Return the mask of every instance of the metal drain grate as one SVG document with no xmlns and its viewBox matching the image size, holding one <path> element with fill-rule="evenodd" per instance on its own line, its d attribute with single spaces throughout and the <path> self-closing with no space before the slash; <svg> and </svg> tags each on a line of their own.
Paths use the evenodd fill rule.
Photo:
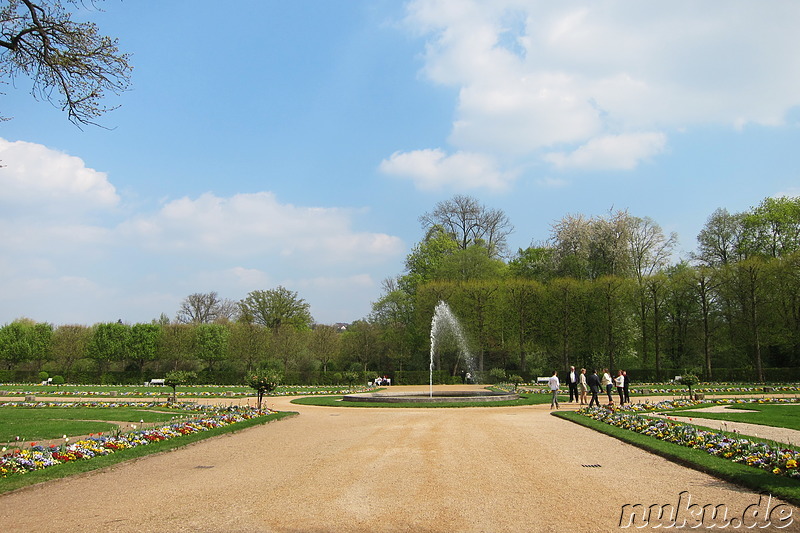
<svg viewBox="0 0 800 533">
<path fill-rule="evenodd" d="M 599 464 L 583 464 L 580 466 L 587 468 L 599 468 L 602 466 Z"/>
</svg>

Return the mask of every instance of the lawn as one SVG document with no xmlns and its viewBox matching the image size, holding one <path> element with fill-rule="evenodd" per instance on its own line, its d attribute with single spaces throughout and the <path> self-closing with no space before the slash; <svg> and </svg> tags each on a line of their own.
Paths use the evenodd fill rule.
<svg viewBox="0 0 800 533">
<path fill-rule="evenodd" d="M 16 442 L 17 437 L 25 441 L 51 440 L 66 436 L 75 436 L 116 431 L 119 422 L 146 424 L 169 422 L 179 416 L 185 416 L 187 411 L 179 409 L 168 409 L 162 406 L 155 408 L 125 406 L 127 407 L 38 407 L 34 408 L 18 407 L 0 407 L 0 443 L 9 443 Z"/>
<path fill-rule="evenodd" d="M 661 440 L 654 437 L 604 423 L 575 412 L 554 412 L 555 415 L 603 433 L 643 449 L 672 461 L 754 490 L 771 494 L 796 505 L 800 504 L 800 485 L 797 480 L 774 474 L 770 471 L 734 462 L 727 459 L 709 454 L 705 451 Z"/>
<path fill-rule="evenodd" d="M 471 407 L 497 407 L 530 405 L 549 404 L 551 400 L 550 395 L 538 394 L 520 394 L 520 400 L 488 402 L 454 402 L 448 403 L 444 402 L 430 403 L 404 402 L 397 403 L 377 402 L 361 402 L 343 401 L 341 396 L 324 396 L 306 397 L 294 399 L 292 403 L 303 405 L 308 405 L 338 407 L 361 407 L 384 408 L 448 408 Z M 560 403 L 568 401 L 568 396 L 559 396 Z"/>
<path fill-rule="evenodd" d="M 689 409 L 685 410 L 675 410 L 667 411 L 669 415 L 675 417 L 688 417 L 754 424 L 800 430 L 800 405 L 759 404 L 734 405 L 730 406 L 728 412 L 718 413 L 701 412 Z"/>
</svg>

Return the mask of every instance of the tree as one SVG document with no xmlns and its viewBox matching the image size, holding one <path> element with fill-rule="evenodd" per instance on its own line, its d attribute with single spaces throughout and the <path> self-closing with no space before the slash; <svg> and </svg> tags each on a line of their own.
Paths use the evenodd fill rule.
<svg viewBox="0 0 800 533">
<path fill-rule="evenodd" d="M 110 363 L 114 361 L 121 361 L 125 359 L 128 354 L 130 327 L 118 322 L 105 323 L 94 325 L 92 336 L 88 346 L 88 356 L 96 362 L 98 366 L 98 370 L 101 375 L 107 370 Z"/>
<path fill-rule="evenodd" d="M 220 298 L 216 292 L 208 293 L 194 293 L 188 296 L 182 301 L 178 312 L 176 316 L 176 321 L 180 323 L 193 324 L 206 324 L 224 320 L 230 320 L 235 316 L 237 309 L 236 303 L 230 300 Z"/>
<path fill-rule="evenodd" d="M 737 260 L 740 252 L 739 242 L 742 234 L 742 215 L 732 215 L 725 209 L 719 208 L 710 216 L 705 225 L 697 237 L 698 245 L 698 252 L 693 254 L 695 259 L 708 266 L 715 266 L 726 265 Z"/>
<path fill-rule="evenodd" d="M 140 374 L 143 374 L 145 362 L 156 360 L 159 339 L 162 331 L 162 327 L 154 324 L 143 324 L 139 323 L 134 325 L 130 328 L 129 347 L 130 359 L 137 365 Z"/>
<path fill-rule="evenodd" d="M 363 320 L 359 320 L 350 325 L 347 330 L 342 335 L 341 347 L 344 352 L 352 356 L 360 363 L 365 373 L 367 372 L 369 364 L 375 361 L 379 351 L 379 344 L 378 329 L 375 325 Z"/>
<path fill-rule="evenodd" d="M 176 390 L 178 386 L 190 383 L 197 377 L 196 373 L 191 371 L 186 371 L 177 370 L 168 372 L 165 376 L 165 385 L 171 387 L 173 391 L 171 402 L 176 402 Z"/>
<path fill-rule="evenodd" d="M 785 197 L 776 198 L 768 197 L 762 201 L 760 205 L 744 215 L 743 224 L 746 245 L 752 255 L 758 255 L 762 257 L 773 258 L 789 255 L 800 248 L 800 197 L 791 198 Z"/>
<path fill-rule="evenodd" d="M 0 328 L 0 359 L 4 360 L 8 369 L 12 369 L 17 365 L 32 359 L 35 349 L 33 339 L 33 327 L 34 323 L 29 319 L 19 319 Z"/>
<path fill-rule="evenodd" d="M 556 260 L 556 254 L 555 249 L 547 245 L 540 246 L 532 246 L 525 249 L 519 249 L 517 253 L 508 263 L 508 272 L 511 277 L 531 279 L 541 282 L 547 282 L 555 276 Z"/>
<path fill-rule="evenodd" d="M 581 214 L 567 215 L 551 226 L 551 233 L 550 242 L 553 248 L 557 267 L 556 271 L 559 276 L 577 279 L 589 279 L 589 253 L 592 229 L 592 222 Z"/>
<path fill-rule="evenodd" d="M 269 352 L 270 334 L 270 330 L 261 326 L 249 323 L 234 323 L 229 325 L 231 333 L 228 344 L 230 359 L 233 361 L 244 365 L 245 372 L 249 373 L 260 364 L 266 361 Z"/>
<path fill-rule="evenodd" d="M 508 235 L 513 232 L 513 228 L 508 217 L 502 210 L 490 209 L 480 204 L 477 199 L 463 195 L 455 195 L 452 199 L 438 203 L 432 212 L 423 214 L 420 218 L 423 228 L 427 230 L 440 226 L 457 244 L 460 249 L 464 250 L 473 244 L 483 243 L 487 252 L 490 257 L 500 257 L 505 253 Z"/>
<path fill-rule="evenodd" d="M 61 0 L 10 0 L 0 11 L 0 70 L 15 80 L 22 75 L 32 80 L 32 94 L 37 98 L 52 101 L 54 93 L 59 95 L 58 103 L 67 114 L 69 120 L 77 125 L 96 124 L 95 120 L 110 109 L 101 104 L 105 91 L 119 94 L 129 87 L 131 69 L 128 54 L 120 53 L 117 40 L 101 34 L 93 22 L 75 22 Z M 77 6 L 77 0 L 66 0 Z"/>
<path fill-rule="evenodd" d="M 275 391 L 283 378 L 278 372 L 267 370 L 261 370 L 249 376 L 247 380 L 247 385 L 256 390 L 258 401 L 257 409 L 261 412 L 262 404 L 262 400 L 265 394 Z"/>
<path fill-rule="evenodd" d="M 327 373 L 328 367 L 339 352 L 340 336 L 334 327 L 325 325 L 318 325 L 313 330 L 309 342 L 309 349 L 311 353 L 322 365 L 323 373 Z"/>
<path fill-rule="evenodd" d="M 52 355 L 57 363 L 59 369 L 69 377 L 73 365 L 79 360 L 87 356 L 87 348 L 92 335 L 92 329 L 82 325 L 62 325 L 55 329 L 52 336 L 51 345 Z"/>
<path fill-rule="evenodd" d="M 405 263 L 406 274 L 401 277 L 398 282 L 399 288 L 411 295 L 415 294 L 417 288 L 422 284 L 434 280 L 436 271 L 446 258 L 454 253 L 459 249 L 458 245 L 451 237 L 442 226 L 436 225 L 427 231 L 424 239 L 414 247 L 407 257 Z"/>
<path fill-rule="evenodd" d="M 228 352 L 228 342 L 230 335 L 230 331 L 226 326 L 218 324 L 200 324 L 194 327 L 194 353 L 196 358 L 206 362 L 208 370 L 213 370 L 216 363 L 225 359 Z"/>
<path fill-rule="evenodd" d="M 240 306 L 243 319 L 268 327 L 275 330 L 284 325 L 288 325 L 298 329 L 309 329 L 313 320 L 310 313 L 310 305 L 298 296 L 297 293 L 278 285 L 277 288 L 269 290 L 258 290 L 250 292 L 245 299 L 240 302 Z"/>
<path fill-rule="evenodd" d="M 182 363 L 185 364 L 192 354 L 193 331 L 190 326 L 183 324 L 171 324 L 162 327 L 162 333 L 160 337 L 158 345 L 157 358 L 162 367 L 177 370 Z"/>
<path fill-rule="evenodd" d="M 543 285 L 533 280 L 517 279 L 508 279 L 503 285 L 503 295 L 505 306 L 508 311 L 510 328 L 515 335 L 519 361 L 519 369 L 523 372 L 527 371 L 527 350 L 532 342 L 534 332 L 541 326 L 534 319 L 537 309 L 541 306 L 544 295 Z"/>
<path fill-rule="evenodd" d="M 462 250 L 458 250 L 451 254 L 443 257 L 441 261 L 433 273 L 433 279 L 447 281 L 464 282 L 472 280 L 488 280 L 500 278 L 507 267 L 502 260 L 491 257 L 483 246 L 478 243 Z"/>
</svg>

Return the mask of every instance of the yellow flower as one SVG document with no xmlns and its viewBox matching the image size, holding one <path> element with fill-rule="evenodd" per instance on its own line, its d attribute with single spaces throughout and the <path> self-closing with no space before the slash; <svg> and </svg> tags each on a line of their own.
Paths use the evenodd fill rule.
<svg viewBox="0 0 800 533">
<path fill-rule="evenodd" d="M 797 461 L 793 459 L 791 459 L 787 461 L 786 466 L 787 470 L 789 468 L 797 468 Z"/>
<path fill-rule="evenodd" d="M 777 467 L 773 469 L 773 473 L 775 474 L 779 474 L 781 473 L 781 469 Z"/>
</svg>

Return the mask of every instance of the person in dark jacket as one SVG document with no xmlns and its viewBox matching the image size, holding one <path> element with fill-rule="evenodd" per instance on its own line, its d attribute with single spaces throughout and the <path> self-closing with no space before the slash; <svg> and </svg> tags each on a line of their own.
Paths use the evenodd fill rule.
<svg viewBox="0 0 800 533">
<path fill-rule="evenodd" d="M 587 381 L 592 397 L 589 403 L 590 408 L 593 404 L 600 408 L 600 405 L 598 395 L 600 393 L 601 385 L 601 381 L 596 369 L 592 372 L 594 373 L 588 377 Z"/>
</svg>

